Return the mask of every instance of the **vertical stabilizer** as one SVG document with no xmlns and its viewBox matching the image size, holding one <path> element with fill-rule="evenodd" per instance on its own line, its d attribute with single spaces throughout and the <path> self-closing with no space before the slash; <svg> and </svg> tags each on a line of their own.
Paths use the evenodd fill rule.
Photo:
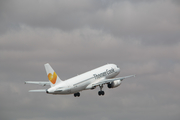
<svg viewBox="0 0 180 120">
<path fill-rule="evenodd" d="M 45 67 L 48 78 L 50 82 L 51 87 L 55 86 L 56 84 L 62 82 L 62 80 L 58 77 L 56 73 L 49 64 L 50 63 L 47 63 L 44 65 Z"/>
</svg>

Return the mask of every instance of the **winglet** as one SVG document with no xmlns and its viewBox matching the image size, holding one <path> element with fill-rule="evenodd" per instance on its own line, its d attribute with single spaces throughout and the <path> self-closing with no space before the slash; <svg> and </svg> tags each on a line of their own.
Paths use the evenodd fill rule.
<svg viewBox="0 0 180 120">
<path fill-rule="evenodd" d="M 134 77 L 135 77 L 135 75 L 131 75 L 129 76 L 121 77 L 120 80 L 122 81 L 127 78 Z"/>
</svg>

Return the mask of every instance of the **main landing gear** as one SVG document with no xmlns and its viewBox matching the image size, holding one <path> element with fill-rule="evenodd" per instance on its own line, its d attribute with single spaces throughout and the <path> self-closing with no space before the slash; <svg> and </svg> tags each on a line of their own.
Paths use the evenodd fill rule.
<svg viewBox="0 0 180 120">
<path fill-rule="evenodd" d="M 100 95 L 104 96 L 106 94 L 104 93 L 106 92 L 102 91 L 103 85 L 98 86 L 100 87 L 100 91 L 98 93 L 99 96 L 102 96 Z M 74 97 L 80 97 L 80 93 L 78 92 L 79 93 L 74 93 Z"/>
<path fill-rule="evenodd" d="M 74 97 L 80 97 L 80 93 L 78 92 L 79 93 L 74 93 Z"/>
<path fill-rule="evenodd" d="M 102 96 L 106 93 L 103 91 L 102 92 L 103 85 L 100 85 L 100 91 L 98 93 L 99 96 L 103 95 Z"/>
</svg>

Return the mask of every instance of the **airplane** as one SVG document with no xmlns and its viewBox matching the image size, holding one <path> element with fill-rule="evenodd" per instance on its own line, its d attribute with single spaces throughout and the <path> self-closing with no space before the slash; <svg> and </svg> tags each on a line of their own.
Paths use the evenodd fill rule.
<svg viewBox="0 0 180 120">
<path fill-rule="evenodd" d="M 117 65 L 113 64 L 107 64 L 103 66 L 97 68 L 82 74 L 69 79 L 62 81 L 50 65 L 51 64 L 47 63 L 45 64 L 44 64 L 47 75 L 49 80 L 48 82 L 38 81 L 25 81 L 25 84 L 36 84 L 44 86 L 49 85 L 50 85 L 50 88 L 48 89 L 33 90 L 29 90 L 29 92 L 43 92 L 49 94 L 57 95 L 61 95 L 74 94 L 74 97 L 80 97 L 80 92 L 84 90 L 92 90 L 99 86 L 100 87 L 100 91 L 98 93 L 99 96 L 101 96 L 105 95 L 105 92 L 102 90 L 103 86 L 103 85 L 107 84 L 107 87 L 110 88 L 115 88 L 121 85 L 121 83 L 124 79 L 132 77 L 135 77 L 135 75 L 131 75 L 123 77 L 115 78 L 120 72 L 120 68 Z"/>
</svg>

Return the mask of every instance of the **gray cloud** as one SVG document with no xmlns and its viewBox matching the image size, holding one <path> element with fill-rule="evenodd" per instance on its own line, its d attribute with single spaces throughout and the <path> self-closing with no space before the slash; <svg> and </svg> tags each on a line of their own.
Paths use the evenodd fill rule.
<svg viewBox="0 0 180 120">
<path fill-rule="evenodd" d="M 179 89 L 180 55 L 179 53 L 180 49 L 179 35 L 180 29 L 180 11 L 178 1 L 174 0 L 166 0 L 164 1 L 158 0 L 146 1 L 134 0 L 120 1 L 114 0 L 110 1 L 104 0 L 99 1 L 81 0 L 75 1 L 43 1 L 20 1 L 2 0 L 0 3 L 0 89 L 0 119 L 27 120 L 39 120 L 80 119 L 103 119 L 108 120 L 113 119 L 117 120 L 122 119 L 149 120 L 153 119 L 166 120 L 179 120 L 180 103 Z M 69 78 L 108 63 L 114 63 L 121 67 L 121 74 L 118 76 L 123 76 L 131 74 L 136 74 L 135 78 L 124 80 L 121 86 L 115 89 L 109 89 L 104 85 L 105 96 L 100 98 L 97 94 L 100 88 L 90 91 L 83 91 L 80 98 L 74 98 L 73 95 L 63 96 L 57 96 L 42 94 L 38 94 L 27 93 L 31 89 L 42 89 L 42 86 L 30 85 L 24 85 L 24 81 L 28 80 L 47 81 L 47 79 L 43 64 L 49 62 L 61 78 L 65 80 Z"/>
</svg>

